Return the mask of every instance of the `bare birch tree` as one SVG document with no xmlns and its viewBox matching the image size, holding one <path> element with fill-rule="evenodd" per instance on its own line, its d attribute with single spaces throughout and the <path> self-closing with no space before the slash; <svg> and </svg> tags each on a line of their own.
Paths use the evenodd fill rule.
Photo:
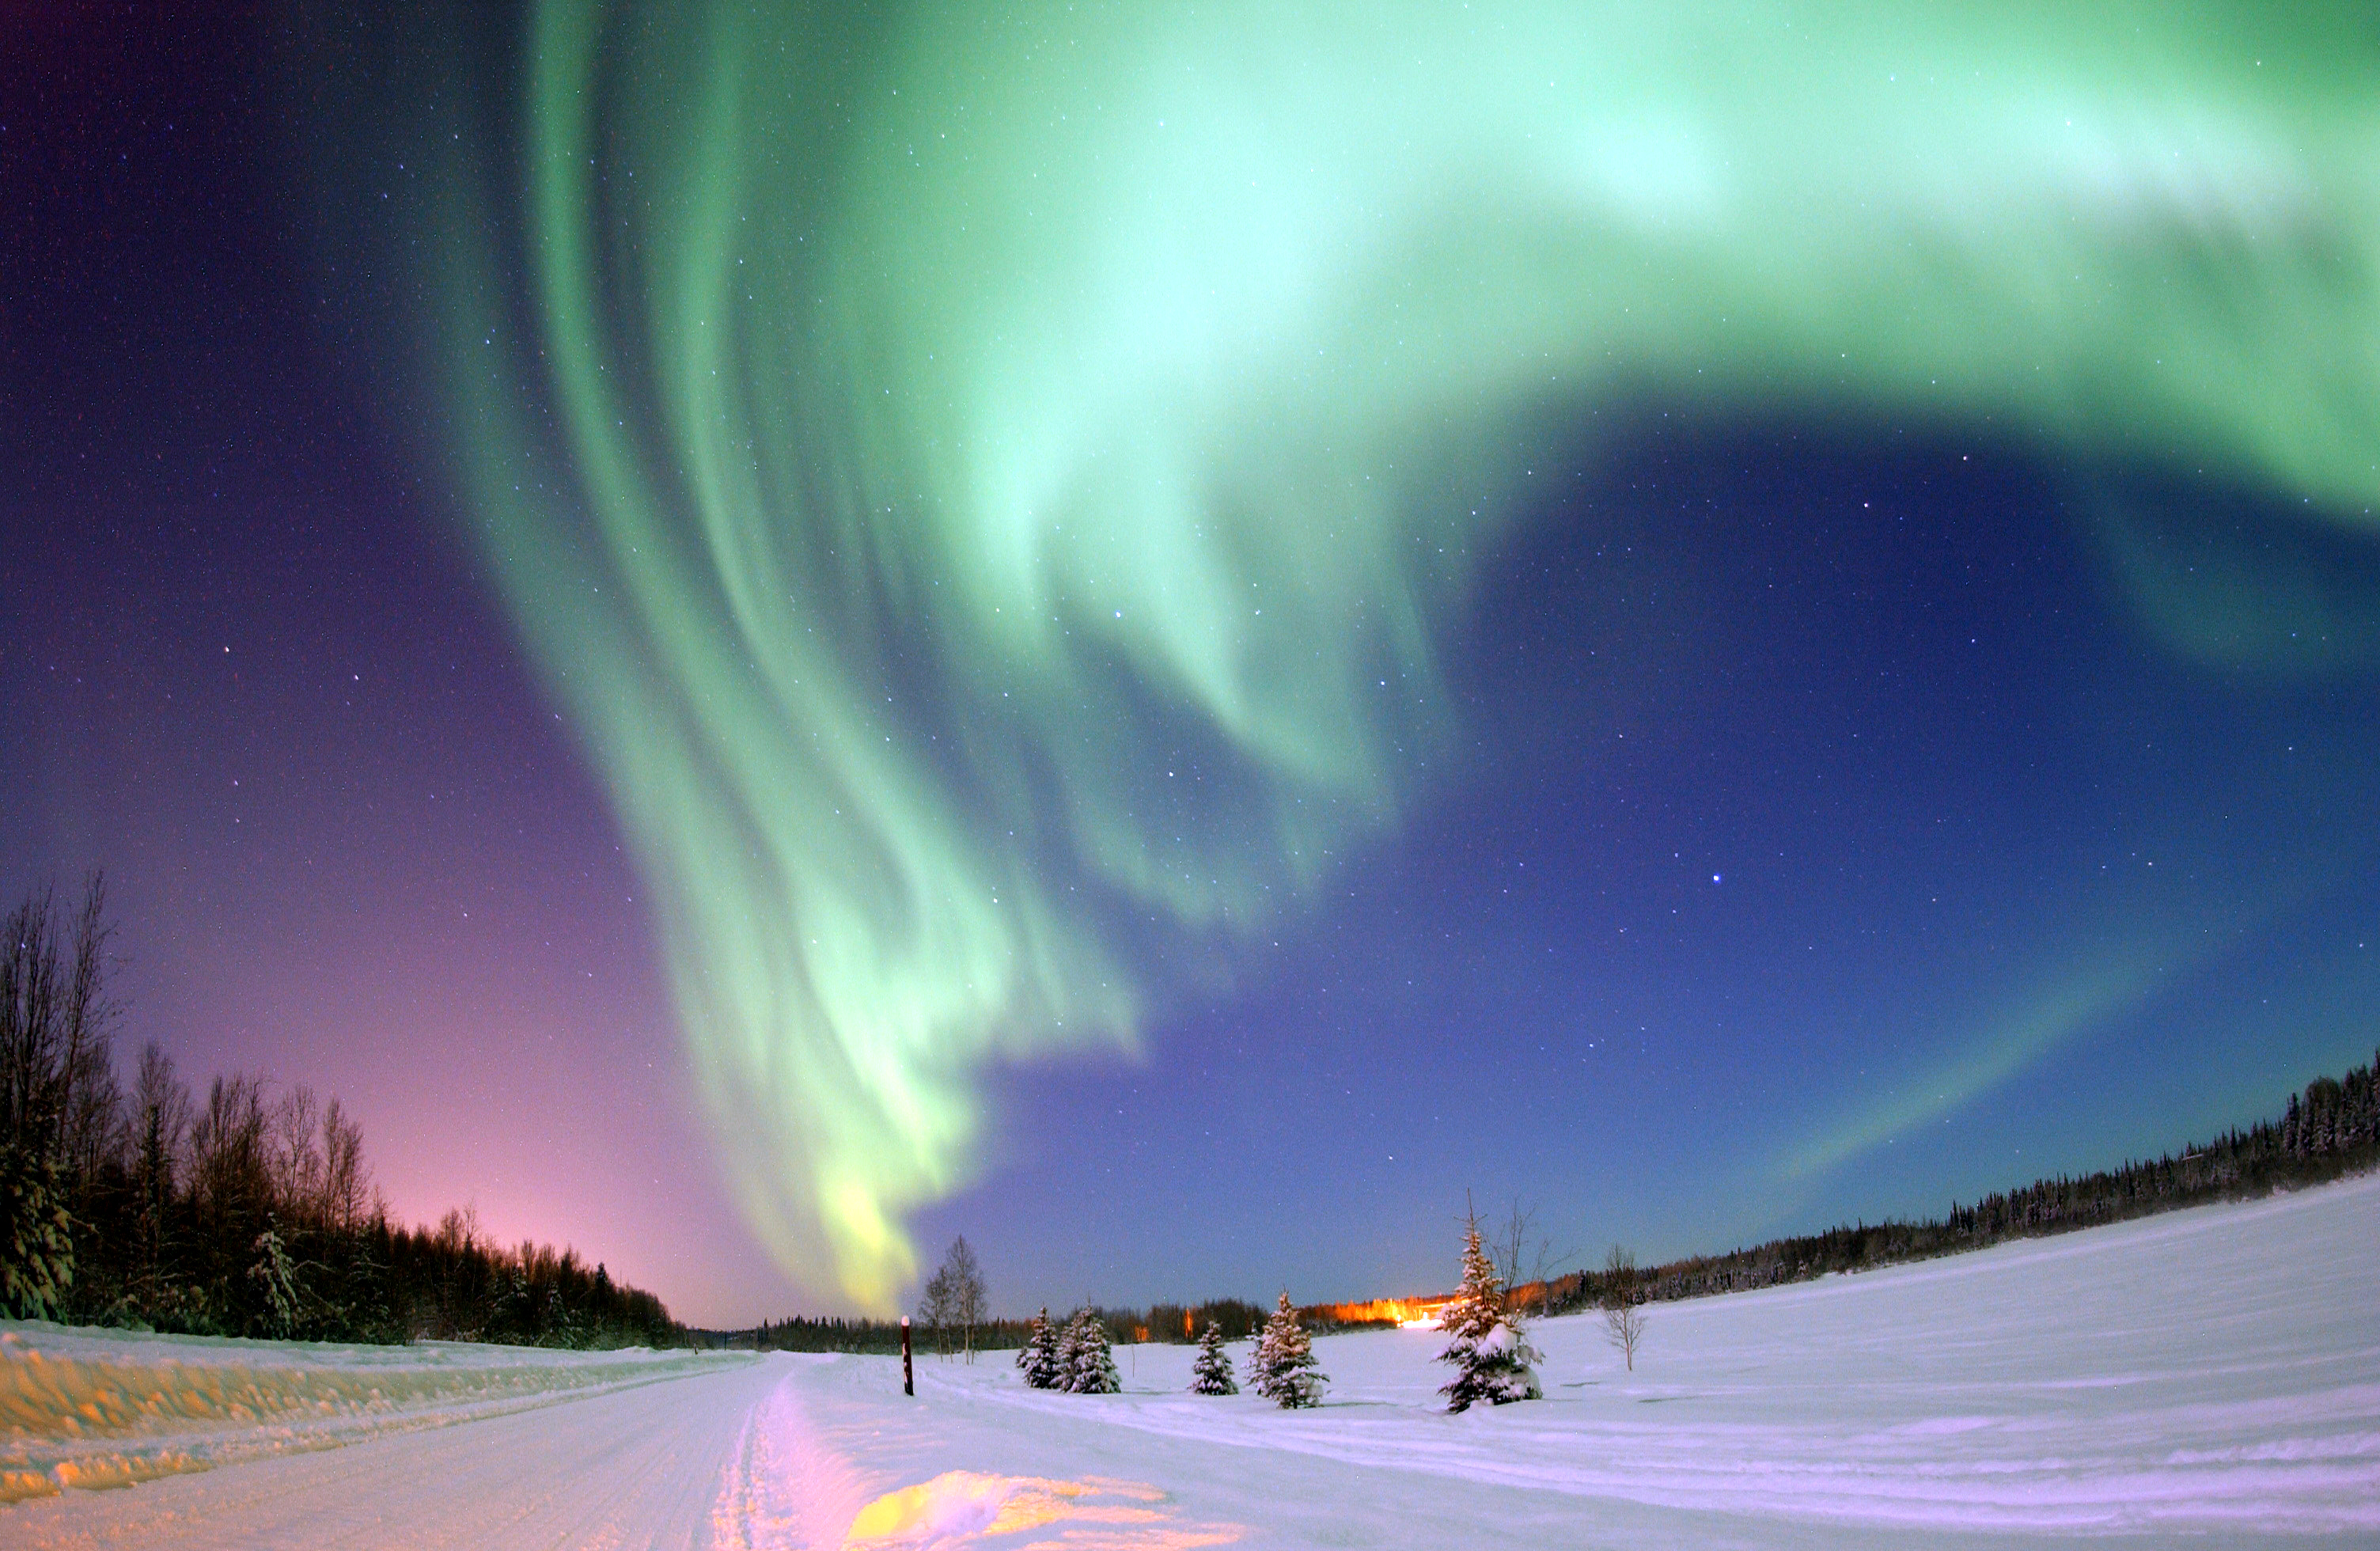
<svg viewBox="0 0 2380 1551">
<path fill-rule="evenodd" d="M 291 1087 L 273 1109 L 270 1117 L 270 1169 L 276 1206 L 281 1215 L 293 1224 L 322 1226 L 330 1216 L 323 1199 L 323 1158 L 317 1141 L 318 1106 L 310 1088 L 301 1084 Z"/>
<path fill-rule="evenodd" d="M 947 1260 L 922 1287 L 916 1322 L 931 1332 L 937 1355 L 946 1357 L 948 1353 L 948 1332 L 953 1319 L 953 1293 L 950 1268 Z"/>
<path fill-rule="evenodd" d="M 1628 1370 L 1633 1373 L 1633 1356 L 1640 1344 L 1645 1327 L 1645 1296 L 1632 1253 L 1615 1243 L 1607 1257 L 1604 1273 L 1602 1305 L 1609 1341 L 1622 1351 Z"/>
<path fill-rule="evenodd" d="M 325 1198 L 329 1226 L 342 1233 L 360 1227 L 370 1212 L 369 1170 L 362 1159 L 362 1139 L 359 1126 L 345 1115 L 340 1101 L 334 1097 L 329 1101 L 322 1119 L 322 1148 Z"/>
<path fill-rule="evenodd" d="M 989 1320 L 988 1293 L 977 1256 L 963 1236 L 955 1240 L 945 1264 L 952 1278 L 953 1316 L 962 1332 L 962 1349 L 965 1361 L 972 1363 L 975 1357 L 974 1337 L 977 1327 Z"/>
<path fill-rule="evenodd" d="M 974 1359 L 973 1339 L 977 1327 L 988 1318 L 986 1290 L 977 1257 L 963 1235 L 954 1241 L 939 1269 L 923 1287 L 918 1319 L 934 1330 L 938 1354 L 947 1355 L 954 1339 L 966 1362 Z"/>
<path fill-rule="evenodd" d="M 1500 1227 L 1489 1248 L 1491 1260 L 1510 1301 L 1517 1303 L 1524 1288 L 1535 1290 L 1540 1318 L 1548 1314 L 1551 1283 L 1556 1269 L 1571 1252 L 1556 1252 L 1551 1240 L 1536 1231 L 1536 1208 L 1524 1207 L 1517 1196 L 1512 1202 L 1507 1220 Z"/>
</svg>

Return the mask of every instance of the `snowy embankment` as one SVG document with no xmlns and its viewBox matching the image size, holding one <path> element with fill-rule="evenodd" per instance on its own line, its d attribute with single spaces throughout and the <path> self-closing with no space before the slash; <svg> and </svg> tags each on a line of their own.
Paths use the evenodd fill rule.
<svg viewBox="0 0 2380 1551">
<path fill-rule="evenodd" d="M 0 1508 L 0 1543 L 20 1545 L 558 1545 L 1191 1547 L 1195 1545 L 2036 1546 L 2134 1535 L 2234 1546 L 2314 1533 L 2333 1544 L 2380 1545 L 2380 1178 L 2251 1204 L 2208 1207 L 1906 1267 L 1653 1309 L 1636 1373 L 1625 1373 L 1591 1316 L 1537 1324 L 1546 1400 L 1450 1417 L 1435 1406 L 1434 1332 L 1385 1332 L 1318 1340 L 1330 1386 L 1321 1409 L 1287 1413 L 1250 1399 L 1186 1396 L 1192 1348 L 1120 1348 L 1123 1395 L 1084 1398 L 1025 1390 L 1002 1353 L 971 1365 L 923 1360 L 913 1401 L 885 1358 L 540 1353 L 485 1349 L 321 1349 L 142 1339 L 9 1327 L 7 1469 L 77 1484 L 155 1475 L 130 1492 L 67 1491 Z M 136 1463 L 172 1455 L 210 1470 L 162 1474 Z"/>
<path fill-rule="evenodd" d="M 0 1502 L 56 1494 L 66 1489 L 116 1487 L 279 1454 L 339 1447 L 395 1432 L 462 1423 L 678 1376 L 719 1358 L 638 1351 L 600 1353 L 428 1342 L 401 1347 L 224 1340 L 0 1323 Z"/>
</svg>

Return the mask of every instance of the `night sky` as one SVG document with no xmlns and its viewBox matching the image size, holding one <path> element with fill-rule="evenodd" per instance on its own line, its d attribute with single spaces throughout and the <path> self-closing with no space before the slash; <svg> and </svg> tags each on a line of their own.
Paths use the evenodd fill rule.
<svg viewBox="0 0 2380 1551">
<path fill-rule="evenodd" d="M 1668 37 L 1627 37 L 1613 7 L 1370 8 L 1314 30 L 1258 8 L 1162 23 L 1062 5 L 830 20 L 836 7 L 554 4 L 522 11 L 55 3 L 0 10 L 0 882 L 9 896 L 105 868 L 123 955 L 121 1059 L 157 1039 L 192 1077 L 247 1068 L 344 1098 L 398 1217 L 471 1203 L 494 1236 L 567 1242 L 700 1324 L 902 1303 L 956 1232 L 978 1246 L 997 1306 L 1409 1292 L 1450 1286 L 1463 1201 L 1531 1206 L 1555 1249 L 1664 1258 L 2104 1166 L 2257 1117 L 2380 1038 L 2380 38 L 2352 7 L 2095 8 L 1932 31 L 1877 8 L 1680 11 Z"/>
</svg>

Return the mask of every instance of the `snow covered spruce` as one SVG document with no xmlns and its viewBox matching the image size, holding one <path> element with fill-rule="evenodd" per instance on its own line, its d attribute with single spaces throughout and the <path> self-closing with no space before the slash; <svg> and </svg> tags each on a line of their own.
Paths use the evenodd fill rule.
<svg viewBox="0 0 2380 1551">
<path fill-rule="evenodd" d="M 1466 1223 L 1462 1288 L 1441 1315 L 1440 1327 L 1453 1338 L 1438 1359 L 1456 1365 L 1456 1375 L 1439 1391 L 1448 1399 L 1449 1411 L 1460 1412 L 1481 1400 L 1497 1405 L 1542 1398 L 1542 1389 L 1533 1365 L 1542 1355 L 1528 1344 L 1517 1315 L 1507 1309 L 1505 1290 L 1481 1242 L 1475 1217 Z"/>
<path fill-rule="evenodd" d="M 1018 1351 L 1015 1361 L 1027 1386 L 1038 1389 L 1061 1388 L 1057 1333 L 1051 1325 L 1046 1306 L 1031 1321 L 1027 1341 Z"/>
<path fill-rule="evenodd" d="M 1320 1371 L 1311 1350 L 1310 1338 L 1298 1322 L 1297 1315 L 1285 1290 L 1280 1296 L 1277 1309 L 1268 1321 L 1249 1357 L 1249 1388 L 1286 1409 L 1318 1406 L 1328 1376 Z"/>
<path fill-rule="evenodd" d="M 1193 1368 L 1192 1392 L 1204 1395 L 1226 1396 L 1238 1394 L 1238 1386 L 1233 1377 L 1231 1360 L 1226 1351 L 1219 1324 L 1210 1319 L 1206 1327 Z"/>
<path fill-rule="evenodd" d="M 1061 1331 L 1052 1326 L 1046 1306 L 1030 1322 L 1028 1339 L 1014 1359 L 1028 1387 L 1082 1394 L 1115 1394 L 1123 1388 L 1113 1360 L 1105 1323 L 1092 1307 L 1078 1308 Z"/>
<path fill-rule="evenodd" d="M 1059 1341 L 1057 1352 L 1061 1379 L 1058 1387 L 1075 1394 L 1116 1394 L 1122 1389 L 1104 1321 L 1094 1310 L 1087 1307 L 1075 1313 Z"/>
</svg>

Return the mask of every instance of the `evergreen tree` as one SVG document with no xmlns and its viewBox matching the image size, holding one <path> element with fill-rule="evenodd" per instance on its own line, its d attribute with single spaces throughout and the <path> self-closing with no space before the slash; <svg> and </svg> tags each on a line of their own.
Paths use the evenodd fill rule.
<svg viewBox="0 0 2380 1551">
<path fill-rule="evenodd" d="M 0 1145 L 0 1316 L 21 1318 L 55 1318 L 73 1281 L 72 1217 L 64 1203 L 66 1180 L 55 1156 L 42 1156 L 20 1145 Z"/>
<path fill-rule="evenodd" d="M 1083 1310 L 1078 1309 L 1059 1330 L 1052 1354 L 1052 1375 L 1050 1387 L 1062 1391 L 1071 1389 L 1074 1366 L 1080 1339 Z"/>
<path fill-rule="evenodd" d="M 1498 1405 L 1541 1397 L 1542 1391 L 1532 1365 L 1541 1355 L 1528 1345 L 1516 1317 L 1506 1310 L 1504 1290 L 1490 1260 L 1483 1249 L 1475 1216 L 1466 1221 L 1463 1282 L 1458 1293 L 1441 1315 L 1440 1328 L 1453 1337 L 1438 1360 L 1456 1364 L 1457 1375 L 1439 1391 L 1448 1398 L 1450 1411 L 1458 1412 L 1483 1400 Z"/>
<path fill-rule="evenodd" d="M 1257 1393 L 1288 1409 L 1317 1406 L 1328 1376 L 1320 1372 L 1311 1351 L 1310 1339 L 1299 1323 L 1285 1290 L 1281 1293 L 1277 1309 L 1268 1321 L 1252 1365 L 1255 1375 L 1251 1387 Z"/>
<path fill-rule="evenodd" d="M 1050 1323 L 1046 1306 L 1032 1320 L 1027 1342 L 1018 1351 L 1016 1362 L 1028 1387 L 1040 1390 L 1060 1387 L 1060 1334 Z"/>
<path fill-rule="evenodd" d="M 269 1216 L 265 1230 L 255 1242 L 256 1259 L 249 1274 L 262 1290 L 264 1308 L 262 1325 L 266 1335 L 285 1340 L 295 1333 L 299 1322 L 303 1295 L 285 1240 Z"/>
<path fill-rule="evenodd" d="M 1194 1363 L 1192 1393 L 1224 1396 L 1239 1393 L 1232 1375 L 1231 1360 L 1225 1350 L 1220 1326 L 1210 1319 L 1200 1341 L 1198 1353 Z"/>
<path fill-rule="evenodd" d="M 1061 1375 L 1058 1387 L 1075 1394 L 1113 1394 L 1121 1391 L 1121 1381 L 1112 1358 L 1105 1324 L 1094 1310 L 1087 1307 L 1074 1315 L 1059 1345 Z"/>
</svg>

